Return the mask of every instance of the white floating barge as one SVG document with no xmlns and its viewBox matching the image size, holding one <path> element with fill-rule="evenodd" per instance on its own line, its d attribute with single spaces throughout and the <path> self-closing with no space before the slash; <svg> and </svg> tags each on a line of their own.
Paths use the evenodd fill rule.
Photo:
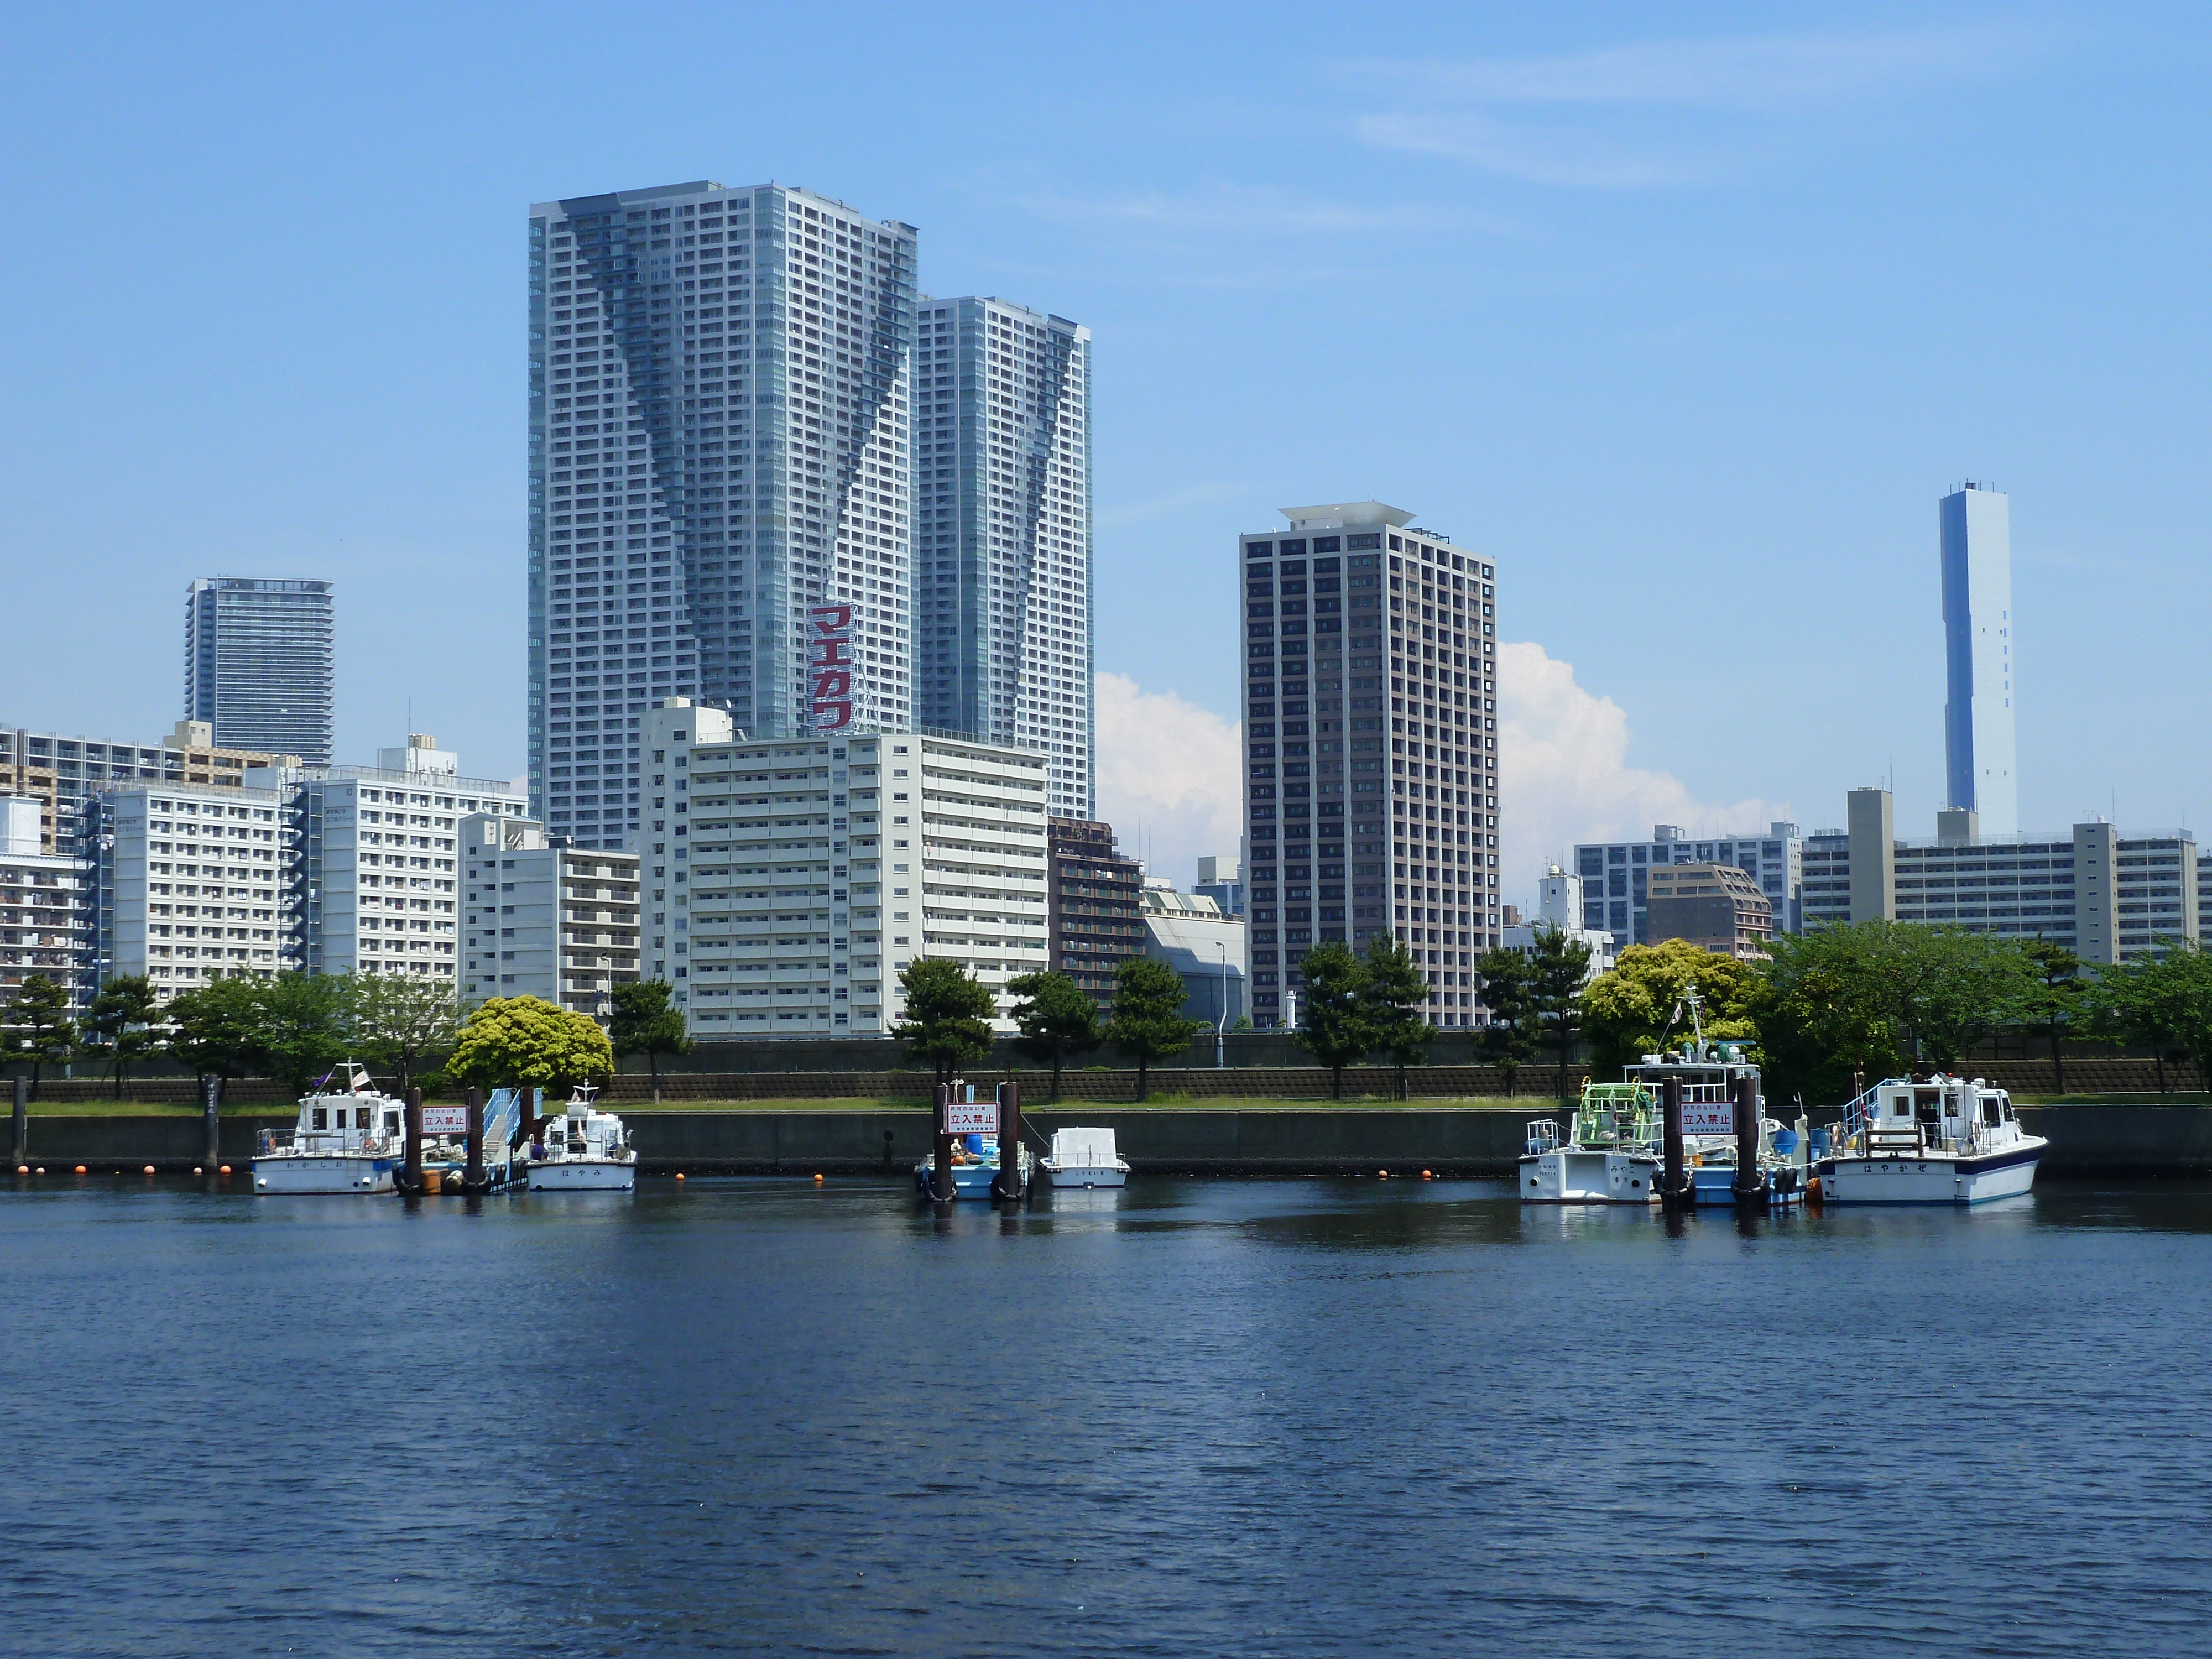
<svg viewBox="0 0 2212 1659">
<path fill-rule="evenodd" d="M 1118 1154 L 1114 1128 L 1070 1127 L 1054 1130 L 1051 1151 L 1038 1164 L 1051 1187 L 1058 1188 L 1124 1188 L 1131 1168 Z"/>
</svg>

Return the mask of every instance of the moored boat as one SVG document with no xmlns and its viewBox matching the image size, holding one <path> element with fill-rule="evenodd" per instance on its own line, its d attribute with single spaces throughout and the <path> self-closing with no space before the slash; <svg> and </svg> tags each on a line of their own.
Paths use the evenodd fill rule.
<svg viewBox="0 0 2212 1659">
<path fill-rule="evenodd" d="M 1972 1079 L 1941 1075 L 1923 1080 L 1894 1077 L 1875 1085 L 1847 1106 L 1843 1121 L 1814 1162 L 1823 1203 L 1968 1206 L 2028 1193 L 2046 1139 L 2026 1133 L 2006 1091 Z"/>
<path fill-rule="evenodd" d="M 546 1117 L 536 1127 L 526 1161 L 527 1185 L 531 1190 L 633 1190 L 635 1178 L 635 1152 L 628 1142 L 622 1118 L 595 1109 L 596 1089 L 588 1084 L 579 1084 L 562 1114 Z"/>
<path fill-rule="evenodd" d="M 1000 1146 L 997 1137 L 971 1133 L 955 1140 L 951 1170 L 956 1199 L 989 1199 L 1000 1168 Z M 926 1197 L 933 1197 L 933 1159 L 926 1157 L 915 1165 L 915 1182 L 918 1193 Z M 1016 1172 L 1025 1191 L 1031 1175 L 1034 1161 L 1026 1148 L 1018 1148 Z"/>
<path fill-rule="evenodd" d="M 298 1120 L 294 1130 L 261 1130 L 251 1166 L 256 1194 L 385 1193 L 392 1191 L 405 1152 L 403 1103 L 377 1090 L 366 1068 L 349 1060 L 342 1068 L 348 1080 L 343 1091 L 326 1088 L 337 1071 L 326 1074 L 316 1089 L 301 1098 Z"/>
<path fill-rule="evenodd" d="M 1656 1097 L 1637 1082 L 1612 1085 L 1588 1082 L 1571 1127 L 1564 1135 L 1554 1118 L 1542 1118 L 1528 1122 L 1518 1176 L 1519 1194 L 1524 1202 L 1567 1204 L 1646 1204 L 1654 1192 L 1660 1162 Z"/>
<path fill-rule="evenodd" d="M 1051 1187 L 1060 1188 L 1117 1188 L 1125 1186 L 1131 1166 L 1118 1155 L 1115 1129 L 1109 1127 L 1068 1127 L 1054 1130 L 1051 1151 L 1038 1164 Z"/>
</svg>

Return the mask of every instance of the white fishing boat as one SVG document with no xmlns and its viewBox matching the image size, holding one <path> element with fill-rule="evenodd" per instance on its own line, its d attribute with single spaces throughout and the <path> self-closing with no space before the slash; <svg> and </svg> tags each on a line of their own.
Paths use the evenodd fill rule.
<svg viewBox="0 0 2212 1659">
<path fill-rule="evenodd" d="M 1648 1204 L 1655 1190 L 1660 1159 L 1656 1096 L 1639 1083 L 1610 1085 L 1587 1083 L 1572 1125 L 1565 1134 L 1553 1117 L 1528 1122 L 1517 1182 L 1524 1202 L 1561 1204 Z"/>
<path fill-rule="evenodd" d="M 1814 1168 L 1823 1203 L 1966 1206 L 2028 1193 L 2046 1139 L 2025 1132 L 2007 1092 L 1975 1080 L 1941 1075 L 1924 1080 L 1893 1077 L 1876 1085 L 1851 1103 L 1828 1146 L 1816 1156 Z"/>
<path fill-rule="evenodd" d="M 526 1163 L 527 1185 L 532 1191 L 633 1190 L 635 1178 L 635 1152 L 628 1143 L 622 1118 L 597 1109 L 593 1103 L 597 1091 L 591 1084 L 577 1085 L 563 1114 L 543 1119 L 532 1138 Z"/>
<path fill-rule="evenodd" d="M 301 1097 L 296 1127 L 289 1131 L 263 1129 L 251 1167 L 256 1194 L 391 1193 L 405 1151 L 403 1103 L 378 1091 L 365 1067 L 349 1060 L 341 1068 L 347 1079 L 344 1089 L 334 1091 L 326 1087 L 337 1071 L 327 1074 L 315 1091 Z"/>
<path fill-rule="evenodd" d="M 1118 1188 L 1125 1186 L 1131 1166 L 1118 1155 L 1115 1129 L 1109 1127 L 1070 1127 L 1054 1130 L 1051 1152 L 1037 1162 L 1051 1186 L 1056 1188 Z"/>
</svg>

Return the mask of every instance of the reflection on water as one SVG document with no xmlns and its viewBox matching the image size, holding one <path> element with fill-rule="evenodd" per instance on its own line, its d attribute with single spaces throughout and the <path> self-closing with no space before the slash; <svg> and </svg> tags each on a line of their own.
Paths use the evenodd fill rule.
<svg viewBox="0 0 2212 1659">
<path fill-rule="evenodd" d="M 475 1200 L 269 1200 L 158 1182 L 23 1182 L 0 1206 L 13 1293 L 0 1359 L 0 1424 L 20 1454 L 0 1466 L 0 1507 L 10 1518 L 9 1653 L 635 1653 L 1643 1654 L 1687 1645 L 1821 1653 L 2201 1651 L 2203 1488 L 2212 1474 L 2203 1309 L 2212 1202 L 2199 1187 L 2045 1188 L 1999 1207 L 1662 1218 L 1643 1209 L 1522 1206 L 1508 1182 L 1142 1181 L 1002 1212 L 975 1203 L 935 1213 L 900 1182 L 649 1181 L 635 1194 L 530 1194 Z M 1971 1594 L 1932 1594 L 1925 1553 L 1899 1540 L 1973 1540 Z"/>
</svg>

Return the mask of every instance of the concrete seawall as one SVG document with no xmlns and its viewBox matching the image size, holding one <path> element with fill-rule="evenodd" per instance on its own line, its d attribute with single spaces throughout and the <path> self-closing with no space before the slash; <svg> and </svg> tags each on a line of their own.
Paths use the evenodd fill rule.
<svg viewBox="0 0 2212 1659">
<path fill-rule="evenodd" d="M 1499 1176 L 1511 1173 L 1529 1119 L 1540 1115 L 1542 1102 L 1516 1109 L 1398 1106 L 1243 1108 L 1074 1106 L 1030 1110 L 1028 1120 L 1043 1134 L 1070 1123 L 1114 1127 L 1124 1155 L 1139 1172 L 1271 1176 L 1373 1173 Z M 858 1173 L 907 1170 L 929 1151 L 930 1115 L 923 1109 L 811 1109 L 630 1110 L 627 1119 L 645 1172 Z M 2023 1106 L 2022 1122 L 2052 1142 L 2043 1169 L 2055 1176 L 2212 1175 L 2212 1105 L 2143 1103 Z M 38 1114 L 29 1121 L 30 1163 L 54 1170 L 83 1164 L 92 1171 L 189 1169 L 201 1162 L 201 1121 L 196 1115 L 79 1115 Z M 258 1128 L 290 1127 L 292 1115 L 240 1114 L 222 1118 L 222 1159 L 240 1168 L 251 1158 Z"/>
</svg>

